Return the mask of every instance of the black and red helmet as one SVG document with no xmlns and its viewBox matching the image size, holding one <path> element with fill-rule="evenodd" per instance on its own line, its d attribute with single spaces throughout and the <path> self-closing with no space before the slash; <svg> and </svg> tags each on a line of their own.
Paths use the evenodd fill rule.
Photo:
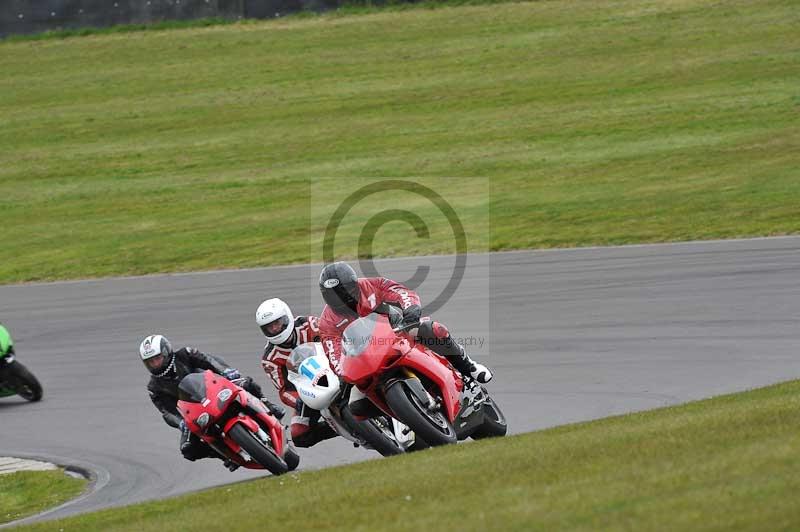
<svg viewBox="0 0 800 532">
<path fill-rule="evenodd" d="M 319 285 L 323 300 L 338 314 L 356 313 L 359 296 L 358 278 L 354 269 L 345 262 L 336 262 L 325 266 L 320 273 Z"/>
</svg>

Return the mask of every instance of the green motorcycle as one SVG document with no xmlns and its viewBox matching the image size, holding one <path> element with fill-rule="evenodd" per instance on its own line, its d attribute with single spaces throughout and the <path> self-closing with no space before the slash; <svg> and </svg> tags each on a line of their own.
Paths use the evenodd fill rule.
<svg viewBox="0 0 800 532">
<path fill-rule="evenodd" d="M 12 338 L 6 328 L 0 325 L 0 398 L 17 395 L 31 402 L 39 401 L 43 395 L 43 388 L 35 376 L 22 364 L 16 360 Z"/>
</svg>

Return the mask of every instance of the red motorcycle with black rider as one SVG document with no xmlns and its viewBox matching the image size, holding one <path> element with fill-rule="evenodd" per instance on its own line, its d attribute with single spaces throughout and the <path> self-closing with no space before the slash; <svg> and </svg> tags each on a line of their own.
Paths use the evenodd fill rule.
<svg viewBox="0 0 800 532">
<path fill-rule="evenodd" d="M 339 262 L 324 266 L 320 278 L 320 287 L 323 298 L 327 304 L 320 318 L 320 329 L 322 342 L 336 372 L 355 387 L 350 394 L 350 410 L 361 418 L 386 414 L 399 420 L 412 429 L 418 437 L 431 446 L 447 444 L 469 437 L 475 439 L 505 435 L 507 431 L 505 416 L 483 386 L 493 376 L 487 367 L 472 360 L 453 339 L 445 326 L 429 319 L 420 319 L 419 297 L 407 287 L 386 278 L 357 278 L 353 269 L 345 263 Z"/>
<path fill-rule="evenodd" d="M 179 397 L 177 407 L 188 429 L 222 457 L 234 463 L 249 469 L 266 469 L 278 476 L 294 469 L 299 465 L 299 457 L 289 442 L 284 428 L 260 400 L 232 381 L 209 370 L 199 373 L 191 373 L 184 377 L 179 384 Z"/>
</svg>

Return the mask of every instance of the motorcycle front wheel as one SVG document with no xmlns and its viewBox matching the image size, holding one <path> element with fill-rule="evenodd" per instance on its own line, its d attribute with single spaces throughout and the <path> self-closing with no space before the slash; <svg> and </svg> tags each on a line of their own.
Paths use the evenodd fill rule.
<svg viewBox="0 0 800 532">
<path fill-rule="evenodd" d="M 428 445 L 435 446 L 457 443 L 457 435 L 450 421 L 440 409 L 432 409 L 423 404 L 409 388 L 405 385 L 404 381 L 397 381 L 386 390 L 386 401 L 398 419 L 407 425 L 414 431 L 416 436 L 425 441 Z"/>
<path fill-rule="evenodd" d="M 360 421 L 355 418 L 348 408 L 342 409 L 342 416 L 345 422 L 356 434 L 362 438 L 375 450 L 383 456 L 391 456 L 401 454 L 405 452 L 395 439 L 387 434 L 387 430 L 391 433 L 391 429 L 386 429 L 382 424 L 380 420 L 372 418 Z"/>
<path fill-rule="evenodd" d="M 274 475 L 281 475 L 287 473 L 289 469 L 288 465 L 279 457 L 275 454 L 274 450 L 269 447 L 255 436 L 244 425 L 237 423 L 231 427 L 227 435 L 239 445 L 257 462 L 263 466 Z"/>
</svg>

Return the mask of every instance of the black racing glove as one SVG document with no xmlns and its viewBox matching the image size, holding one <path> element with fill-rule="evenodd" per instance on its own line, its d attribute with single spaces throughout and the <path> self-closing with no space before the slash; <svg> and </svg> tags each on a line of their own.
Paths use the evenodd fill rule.
<svg viewBox="0 0 800 532">
<path fill-rule="evenodd" d="M 401 327 L 403 322 L 403 312 L 398 307 L 392 306 L 388 306 L 388 310 L 387 315 L 389 319 L 390 324 L 393 329 L 396 328 Z"/>
<path fill-rule="evenodd" d="M 413 304 L 403 310 L 403 317 L 402 328 L 412 328 L 412 326 L 418 326 L 420 322 L 421 316 L 421 306 Z"/>
<path fill-rule="evenodd" d="M 392 328 L 395 329 L 401 326 L 403 322 L 403 311 L 398 306 L 389 304 L 384 302 L 373 310 L 373 312 L 387 316 L 387 317 Z"/>
<path fill-rule="evenodd" d="M 224 370 L 223 369 L 222 376 L 229 380 L 234 380 L 238 379 L 242 377 L 241 373 L 236 369 L 234 368 L 228 368 Z"/>
<path fill-rule="evenodd" d="M 170 412 L 162 413 L 163 420 L 170 426 L 174 428 L 181 428 L 181 424 L 184 423 L 182 418 Z"/>
</svg>

